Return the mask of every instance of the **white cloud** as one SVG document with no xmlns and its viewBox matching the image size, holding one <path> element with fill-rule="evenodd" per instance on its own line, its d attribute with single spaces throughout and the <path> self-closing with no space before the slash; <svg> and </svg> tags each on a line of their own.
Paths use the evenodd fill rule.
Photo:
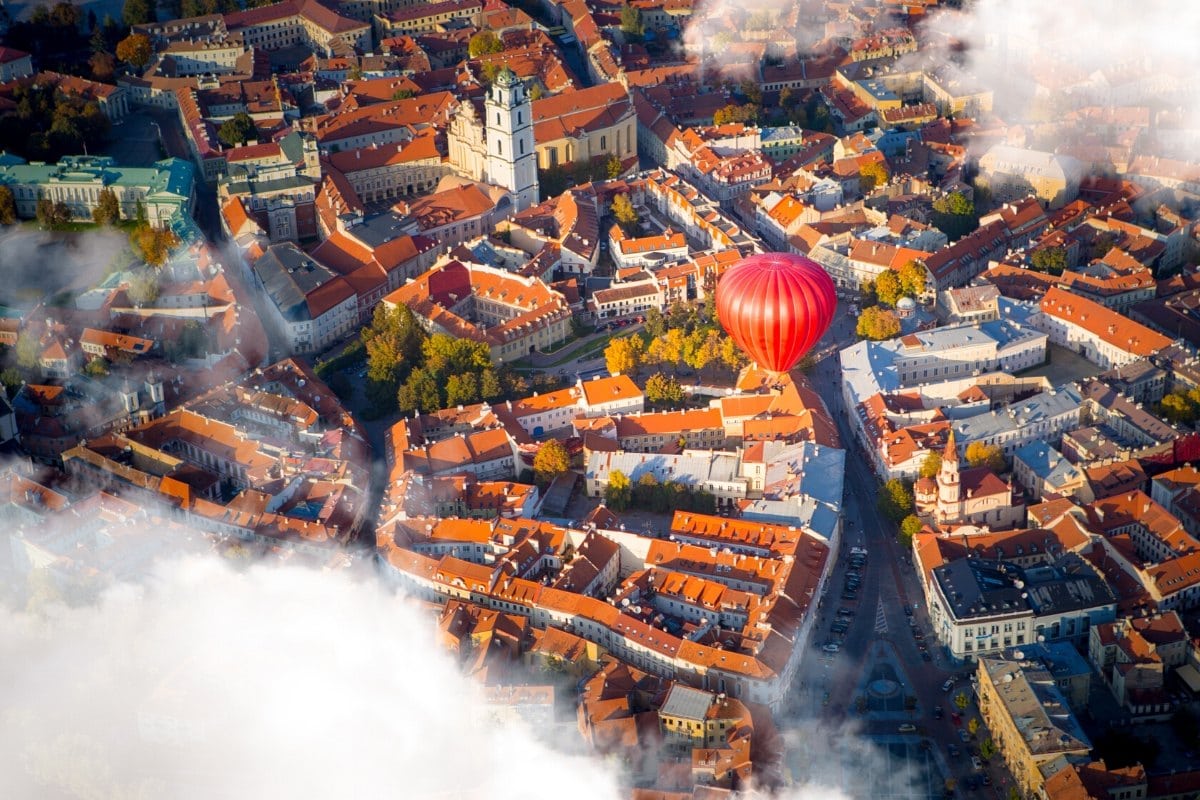
<svg viewBox="0 0 1200 800">
<path fill-rule="evenodd" d="M 107 593 L 98 605 L 77 609 L 57 608 L 45 618 L 4 611 L 0 619 L 0 796 L 106 798 L 376 797 L 537 799 L 570 796 L 589 800 L 619 798 L 618 777 L 601 760 L 554 750 L 519 724 L 479 724 L 476 690 L 434 644 L 432 618 L 370 582 L 357 584 L 344 577 L 292 568 L 256 567 L 240 574 L 208 559 L 168 563 L 146 587 L 122 586 Z M 200 726 L 204 735 L 194 742 L 186 733 L 178 745 L 163 744 L 155 719 Z"/>
</svg>

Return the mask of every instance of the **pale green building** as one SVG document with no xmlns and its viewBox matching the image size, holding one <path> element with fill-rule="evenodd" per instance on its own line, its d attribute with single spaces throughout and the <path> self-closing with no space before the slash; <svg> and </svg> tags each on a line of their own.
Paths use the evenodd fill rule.
<svg viewBox="0 0 1200 800">
<path fill-rule="evenodd" d="M 190 216 L 195 198 L 194 164 L 177 158 L 164 159 L 148 167 L 119 166 L 110 156 L 67 156 L 52 165 L 41 162 L 27 162 L 16 156 L 0 152 L 0 184 L 8 186 L 13 193 L 18 217 L 35 218 L 38 199 L 45 198 L 53 202 L 65 202 L 74 219 L 90 221 L 101 191 L 107 188 L 115 193 L 120 205 L 122 219 L 136 219 L 138 201 L 143 204 L 147 220 L 157 227 L 169 227 Z"/>
</svg>

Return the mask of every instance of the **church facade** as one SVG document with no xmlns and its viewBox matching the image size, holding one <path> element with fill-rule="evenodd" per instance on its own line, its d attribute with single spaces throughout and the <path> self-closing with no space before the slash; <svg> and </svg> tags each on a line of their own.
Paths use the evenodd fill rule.
<svg viewBox="0 0 1200 800">
<path fill-rule="evenodd" d="M 932 518 L 938 527 L 944 529 L 952 525 L 968 524 L 995 529 L 1006 529 L 1023 525 L 1025 520 L 1025 507 L 1014 487 L 985 466 L 961 470 L 954 434 L 952 430 L 942 457 L 941 467 L 935 479 L 921 478 L 913 487 L 918 512 Z"/>
</svg>

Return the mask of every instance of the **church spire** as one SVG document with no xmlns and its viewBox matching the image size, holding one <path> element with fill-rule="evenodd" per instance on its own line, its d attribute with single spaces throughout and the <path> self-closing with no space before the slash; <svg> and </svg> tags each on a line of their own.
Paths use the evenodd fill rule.
<svg viewBox="0 0 1200 800">
<path fill-rule="evenodd" d="M 943 463 L 950 462 L 957 463 L 959 459 L 957 449 L 953 428 L 951 428 L 948 436 L 947 443 L 942 455 L 942 459 Z"/>
</svg>

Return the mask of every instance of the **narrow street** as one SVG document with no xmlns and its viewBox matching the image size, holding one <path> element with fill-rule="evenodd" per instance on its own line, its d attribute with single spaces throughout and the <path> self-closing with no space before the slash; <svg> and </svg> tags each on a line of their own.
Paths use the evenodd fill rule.
<svg viewBox="0 0 1200 800">
<path fill-rule="evenodd" d="M 847 448 L 842 544 L 834 574 L 819 607 L 820 619 L 802 668 L 793 706 L 803 717 L 816 716 L 833 728 L 851 720 L 861 724 L 863 733 L 883 741 L 894 739 L 906 723 L 916 727 L 907 738 L 925 737 L 936 751 L 935 761 L 945 777 L 957 780 L 956 796 L 1005 798 L 1011 782 L 999 757 L 986 766 L 992 783 L 970 793 L 962 779 L 983 774 L 972 769 L 971 754 L 988 735 L 984 727 L 967 741 L 960 740 L 960 731 L 979 712 L 973 703 L 960 713 L 953 699 L 962 690 L 973 700 L 968 666 L 953 664 L 945 655 L 928 623 L 922 591 L 913 568 L 911 554 L 897 543 L 893 525 L 875 507 L 879 484 L 853 438 L 843 404 L 837 351 L 820 361 L 810 374 L 811 382 L 835 418 L 843 444 Z M 893 673 L 900 686 L 897 697 L 916 697 L 916 708 L 895 711 L 869 711 L 861 717 L 855 706 L 857 699 L 868 695 L 874 676 Z M 833 325 L 816 349 L 820 351 L 832 344 L 844 347 L 855 342 L 854 323 L 842 303 Z M 861 585 L 853 602 L 842 597 L 850 548 L 866 548 L 869 554 L 861 573 Z M 854 612 L 841 640 L 829 631 L 840 608 Z M 925 661 L 916 636 L 919 631 L 932 661 Z M 837 654 L 825 653 L 822 648 L 829 641 L 839 642 Z M 958 680 L 949 691 L 942 688 L 951 677 Z M 934 708 L 943 708 L 942 719 L 934 719 Z M 947 745 L 954 745 L 959 755 L 950 757 Z M 959 712 L 962 718 L 956 723 L 952 712 Z"/>
</svg>

